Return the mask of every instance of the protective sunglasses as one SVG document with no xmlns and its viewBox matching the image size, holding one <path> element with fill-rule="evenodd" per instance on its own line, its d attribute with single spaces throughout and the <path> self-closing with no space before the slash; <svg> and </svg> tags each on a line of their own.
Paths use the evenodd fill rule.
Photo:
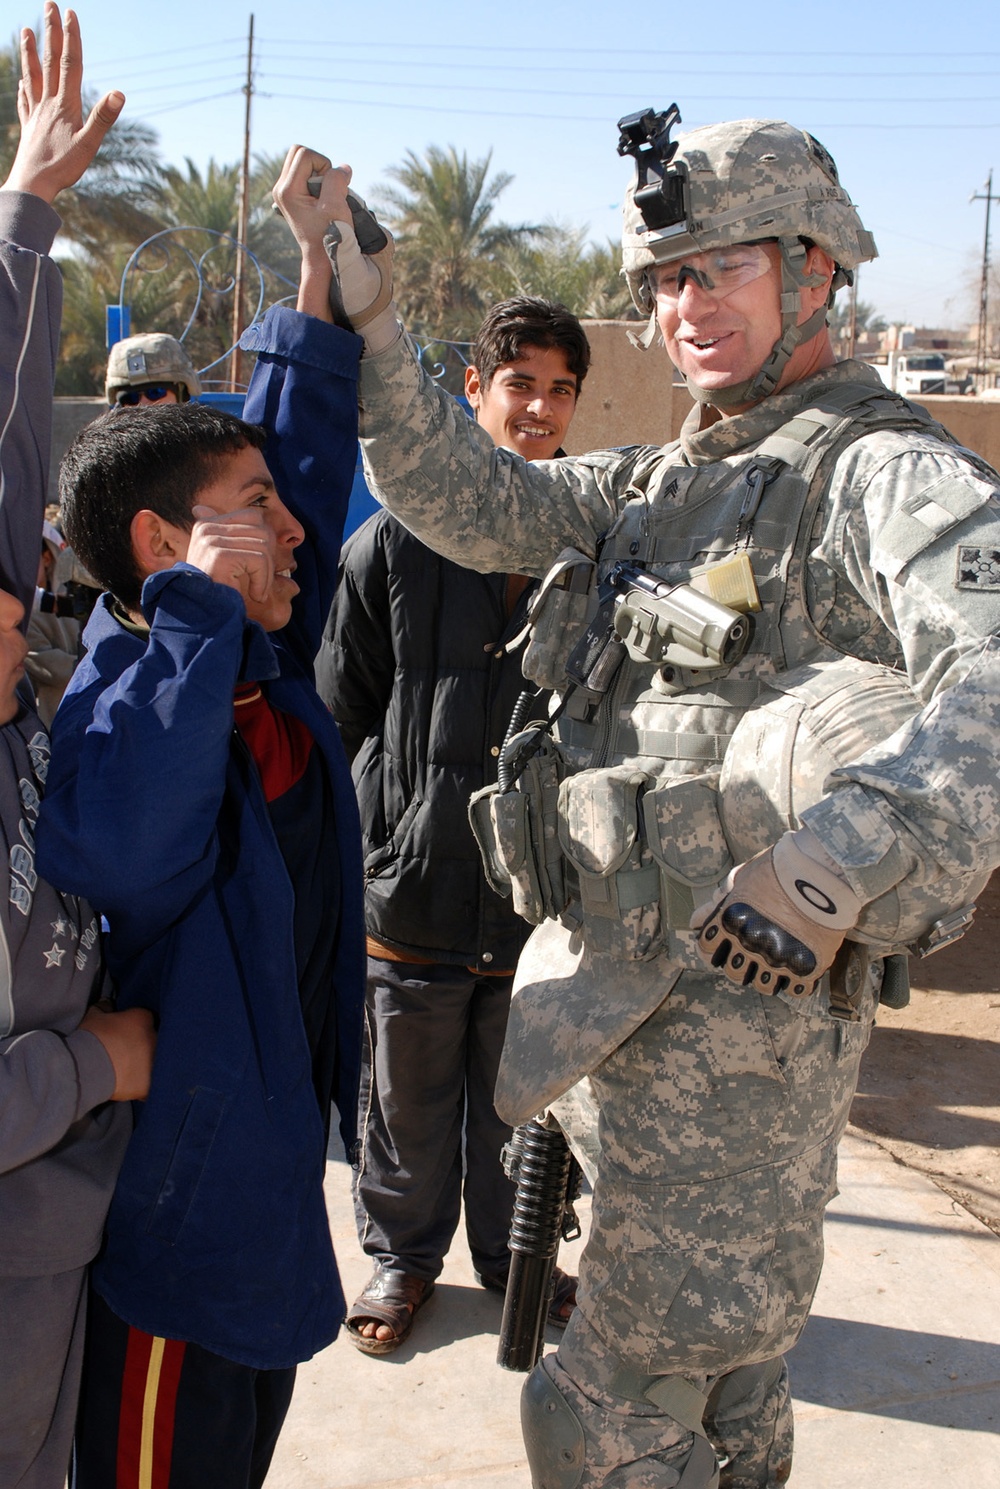
<svg viewBox="0 0 1000 1489">
<path fill-rule="evenodd" d="M 139 404 L 143 397 L 153 403 L 161 401 L 170 393 L 176 393 L 176 385 L 170 384 L 150 384 L 135 388 L 121 389 L 116 395 L 116 403 L 120 406 L 135 406 Z"/>
<path fill-rule="evenodd" d="M 654 294 L 675 303 L 689 280 L 715 300 L 721 301 L 741 287 L 765 275 L 771 267 L 771 261 L 761 243 L 751 243 L 716 249 L 653 267 L 650 274 Z"/>
</svg>

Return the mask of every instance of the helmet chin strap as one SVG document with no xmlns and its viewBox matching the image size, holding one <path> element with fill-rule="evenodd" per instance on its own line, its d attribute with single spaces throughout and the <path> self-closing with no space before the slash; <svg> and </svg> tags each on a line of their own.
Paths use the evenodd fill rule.
<svg viewBox="0 0 1000 1489">
<path fill-rule="evenodd" d="M 686 376 L 685 383 L 690 394 L 699 403 L 708 404 L 723 410 L 756 404 L 773 393 L 795 348 L 815 336 L 823 327 L 838 279 L 834 279 L 827 302 L 816 310 L 803 324 L 796 320 L 802 308 L 802 289 L 822 285 L 825 276 L 806 273 L 804 266 L 808 250 L 800 238 L 778 238 L 781 258 L 781 277 L 782 291 L 780 300 L 782 333 L 757 373 L 740 383 L 721 389 L 703 389 Z"/>
</svg>

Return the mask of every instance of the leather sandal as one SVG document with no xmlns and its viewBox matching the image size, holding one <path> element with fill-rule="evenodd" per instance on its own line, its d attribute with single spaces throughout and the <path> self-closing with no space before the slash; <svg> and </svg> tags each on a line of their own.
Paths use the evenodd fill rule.
<svg viewBox="0 0 1000 1489">
<path fill-rule="evenodd" d="M 431 1296 L 435 1287 L 434 1282 L 395 1270 L 377 1268 L 346 1316 L 345 1327 L 350 1342 L 362 1352 L 375 1356 L 388 1355 L 406 1340 L 411 1331 L 416 1313 Z M 393 1337 L 385 1339 L 360 1335 L 359 1326 L 364 1323 L 373 1323 L 386 1326 L 393 1331 Z"/>
<path fill-rule="evenodd" d="M 554 1266 L 552 1280 L 553 1290 L 547 1313 L 547 1322 L 558 1329 L 565 1329 L 570 1317 L 563 1317 L 561 1311 L 566 1303 L 576 1305 L 577 1278 Z M 481 1285 L 488 1290 L 505 1295 L 507 1287 L 508 1269 L 500 1270 L 489 1271 L 478 1271 L 476 1275 Z"/>
</svg>

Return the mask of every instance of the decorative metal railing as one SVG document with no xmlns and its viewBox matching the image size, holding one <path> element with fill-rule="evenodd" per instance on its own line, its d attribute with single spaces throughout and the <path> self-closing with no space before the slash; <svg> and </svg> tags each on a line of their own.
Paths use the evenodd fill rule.
<svg viewBox="0 0 1000 1489">
<path fill-rule="evenodd" d="M 190 289 L 178 302 L 186 319 L 177 339 L 183 343 L 195 326 L 218 309 L 223 302 L 237 292 L 236 255 L 242 255 L 245 302 L 253 309 L 245 320 L 240 316 L 241 331 L 261 318 L 265 308 L 268 281 L 290 288 L 288 294 L 270 300 L 270 304 L 285 303 L 295 298 L 297 283 L 259 259 L 253 252 L 230 235 L 208 228 L 185 226 L 161 230 L 141 243 L 130 256 L 122 273 L 117 307 L 118 336 L 129 322 L 129 311 L 142 275 L 190 276 Z M 245 392 L 247 385 L 232 373 L 237 364 L 237 337 L 225 350 L 198 371 L 204 389 L 220 386 Z M 455 354 L 462 366 L 467 366 L 470 343 L 430 337 L 417 347 L 428 374 L 438 380 L 446 375 L 447 365 L 440 360 L 428 360 L 438 347 L 446 347 Z M 212 377 L 213 370 L 222 368 L 227 362 L 232 365 L 229 375 Z"/>
</svg>

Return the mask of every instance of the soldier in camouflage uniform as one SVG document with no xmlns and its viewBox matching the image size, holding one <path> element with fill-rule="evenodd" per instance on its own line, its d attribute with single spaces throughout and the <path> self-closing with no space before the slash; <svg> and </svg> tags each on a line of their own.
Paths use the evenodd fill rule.
<svg viewBox="0 0 1000 1489">
<path fill-rule="evenodd" d="M 825 320 L 835 290 L 876 252 L 825 151 L 811 136 L 777 121 L 741 121 L 659 139 L 626 202 L 624 246 L 628 282 L 697 401 L 677 443 L 533 463 L 493 447 L 423 373 L 394 317 L 389 248 L 359 252 L 346 199 L 328 240 L 345 311 L 367 340 L 360 384 L 368 477 L 386 505 L 433 548 L 475 568 L 544 574 L 525 670 L 564 693 L 559 723 L 520 751 L 516 786 L 476 806 L 493 870 L 538 925 L 521 959 L 497 1106 L 515 1124 L 549 1106 L 587 1074 L 601 1114 L 592 1234 L 581 1265 L 579 1307 L 562 1344 L 527 1379 L 521 1410 L 535 1489 L 745 1489 L 784 1484 L 791 1469 L 792 1423 L 784 1355 L 803 1328 L 821 1269 L 823 1209 L 836 1189 L 836 1156 L 889 954 L 933 947 L 972 901 L 998 857 L 1000 794 L 994 751 L 1000 720 L 1000 520 L 997 475 L 858 362 L 835 363 Z M 649 649 L 650 618 L 628 594 L 612 615 L 627 652 L 603 692 L 590 673 L 569 686 L 565 661 L 623 562 L 673 584 L 711 585 L 736 559 L 753 570 L 734 611 L 757 610 L 750 648 L 735 658 L 679 644 Z"/>
</svg>

